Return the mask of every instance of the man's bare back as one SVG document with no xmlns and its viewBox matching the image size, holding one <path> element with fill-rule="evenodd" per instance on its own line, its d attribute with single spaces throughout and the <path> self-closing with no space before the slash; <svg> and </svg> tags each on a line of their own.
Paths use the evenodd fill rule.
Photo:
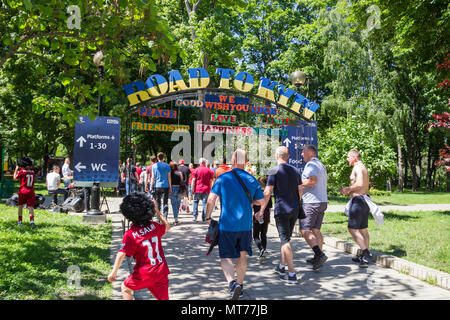
<svg viewBox="0 0 450 320">
<path fill-rule="evenodd" d="M 369 195 L 369 181 L 368 172 L 366 168 L 362 162 L 360 160 L 354 164 L 354 167 L 350 176 L 351 187 L 353 187 L 349 194 L 352 198 L 358 196 L 365 195 Z"/>
</svg>

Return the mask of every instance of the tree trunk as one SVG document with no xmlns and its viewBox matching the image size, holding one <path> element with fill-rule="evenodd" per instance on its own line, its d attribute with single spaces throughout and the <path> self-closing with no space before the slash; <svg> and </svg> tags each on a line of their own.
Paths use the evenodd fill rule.
<svg viewBox="0 0 450 320">
<path fill-rule="evenodd" d="M 398 161 L 398 192 L 404 193 L 403 192 L 403 179 L 404 181 L 403 174 L 403 166 L 402 161 L 403 163 L 402 156 L 402 151 L 401 146 L 399 142 L 397 142 Z"/>
<path fill-rule="evenodd" d="M 409 163 L 407 155 L 407 150 L 405 149 L 403 149 L 404 155 L 405 155 L 404 160 L 404 187 L 407 188 L 409 187 L 408 171 L 409 167 Z"/>
<path fill-rule="evenodd" d="M 412 177 L 412 187 L 411 185 L 412 191 L 416 191 L 418 186 L 417 185 L 417 172 L 416 163 L 417 165 L 416 156 L 416 151 L 413 139 L 414 139 L 414 135 L 412 133 L 409 138 L 408 138 L 406 142 L 407 146 L 407 151 L 406 155 L 408 166 L 410 169 Z"/>
<path fill-rule="evenodd" d="M 43 162 L 42 173 L 45 177 L 48 172 L 49 167 L 48 169 L 49 152 L 49 147 L 47 143 L 44 148 L 44 155 Z"/>
<path fill-rule="evenodd" d="M 427 161 L 427 165 L 426 184 L 426 190 L 431 190 L 432 188 L 432 182 L 431 184 L 432 178 L 432 144 L 430 143 L 428 148 Z"/>
</svg>

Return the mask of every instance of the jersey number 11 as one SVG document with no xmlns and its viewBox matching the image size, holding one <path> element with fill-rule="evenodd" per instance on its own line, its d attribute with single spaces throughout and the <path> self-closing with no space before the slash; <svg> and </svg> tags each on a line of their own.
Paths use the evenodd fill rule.
<svg viewBox="0 0 450 320">
<path fill-rule="evenodd" d="M 148 257 L 152 266 L 156 264 L 156 259 L 154 258 L 153 249 L 151 244 L 149 240 L 146 240 L 142 242 L 143 245 L 148 247 Z M 161 257 L 159 251 L 158 238 L 159 237 L 155 236 L 151 238 L 152 242 L 155 243 L 155 251 L 157 255 L 157 257 L 156 257 L 161 264 L 163 261 Z"/>
</svg>

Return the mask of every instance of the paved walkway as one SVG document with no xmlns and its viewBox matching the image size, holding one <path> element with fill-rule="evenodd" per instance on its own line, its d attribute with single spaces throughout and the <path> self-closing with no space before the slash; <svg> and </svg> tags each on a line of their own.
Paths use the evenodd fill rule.
<svg viewBox="0 0 450 320">
<path fill-rule="evenodd" d="M 254 300 L 281 299 L 295 300 L 316 299 L 362 299 L 366 300 L 377 299 L 450 299 L 450 291 L 440 288 L 390 269 L 372 265 L 367 269 L 361 269 L 351 261 L 351 255 L 337 249 L 325 245 L 324 250 L 329 258 L 320 271 L 315 271 L 304 261 L 312 255 L 312 251 L 302 238 L 293 238 L 291 243 L 294 251 L 295 266 L 299 283 L 298 285 L 289 285 L 279 280 L 277 275 L 272 271 L 279 261 L 279 238 L 272 218 L 268 234 L 268 249 L 270 253 L 262 266 L 257 262 L 255 245 L 254 256 L 248 258 L 248 267 L 244 285 L 244 299 Z M 179 225 L 173 227 L 163 238 L 163 248 L 171 273 L 169 277 L 169 299 L 204 300 L 228 300 L 227 285 L 220 266 L 217 246 L 209 256 L 205 256 L 209 245 L 205 242 L 206 223 L 194 222 L 191 215 L 181 214 Z M 111 251 L 111 266 L 122 241 L 122 214 L 113 213 L 109 216 L 113 222 L 113 231 Z M 116 281 L 113 285 L 113 299 L 121 299 L 120 284 L 129 275 L 134 263 L 133 258 L 125 259 Z M 135 293 L 135 299 L 154 299 L 146 289 Z M 109 199 L 110 212 L 117 212 L 121 199 Z M 173 216 L 169 211 L 169 222 L 173 222 Z M 217 210 L 212 217 L 218 218 Z M 450 208 L 448 204 L 445 210 Z"/>
</svg>

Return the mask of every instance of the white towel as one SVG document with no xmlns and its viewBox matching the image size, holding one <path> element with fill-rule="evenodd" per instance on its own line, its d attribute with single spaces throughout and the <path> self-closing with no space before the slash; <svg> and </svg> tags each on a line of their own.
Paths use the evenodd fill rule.
<svg viewBox="0 0 450 320">
<path fill-rule="evenodd" d="M 384 216 L 379 207 L 366 195 L 363 196 L 363 197 L 369 207 L 371 213 L 378 226 L 380 226 L 384 224 L 383 218 Z M 349 211 L 352 203 L 353 198 L 351 198 L 348 202 L 345 208 L 344 212 L 347 216 L 349 215 Z"/>
</svg>

